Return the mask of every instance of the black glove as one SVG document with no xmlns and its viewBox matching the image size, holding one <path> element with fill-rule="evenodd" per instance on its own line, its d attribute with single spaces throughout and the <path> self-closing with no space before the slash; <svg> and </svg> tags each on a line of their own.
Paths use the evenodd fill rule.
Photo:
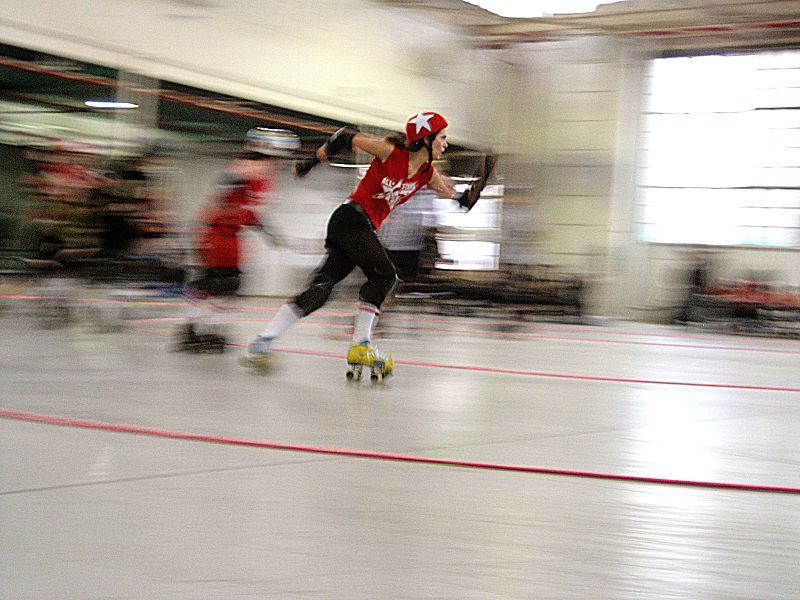
<svg viewBox="0 0 800 600">
<path fill-rule="evenodd" d="M 484 154 L 478 169 L 475 174 L 476 179 L 461 195 L 456 198 L 457 202 L 468 211 L 476 204 L 481 194 L 493 172 L 497 158 L 493 153 L 489 152 Z"/>
<path fill-rule="evenodd" d="M 320 162 L 315 155 L 310 158 L 294 161 L 292 168 L 293 175 L 298 178 L 301 178 L 308 174 L 308 172 Z"/>
</svg>

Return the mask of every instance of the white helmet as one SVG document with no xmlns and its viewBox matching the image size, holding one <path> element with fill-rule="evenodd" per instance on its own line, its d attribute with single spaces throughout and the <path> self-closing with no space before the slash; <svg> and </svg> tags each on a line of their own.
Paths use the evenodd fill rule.
<svg viewBox="0 0 800 600">
<path fill-rule="evenodd" d="M 292 156 L 296 151 L 300 149 L 301 143 L 300 138 L 293 132 L 289 130 L 257 127 L 249 130 L 246 135 L 245 148 L 247 151 L 259 153 L 267 156 L 284 157 Z"/>
</svg>

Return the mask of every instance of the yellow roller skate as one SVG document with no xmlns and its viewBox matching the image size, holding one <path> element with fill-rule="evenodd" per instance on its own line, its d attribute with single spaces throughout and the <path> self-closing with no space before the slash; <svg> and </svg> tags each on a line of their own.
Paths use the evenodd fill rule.
<svg viewBox="0 0 800 600">
<path fill-rule="evenodd" d="M 373 382 L 381 382 L 383 378 L 393 373 L 393 360 L 390 356 L 383 353 L 368 342 L 354 344 L 350 346 L 347 357 L 348 369 L 346 376 L 348 380 L 360 380 L 364 367 L 370 368 L 370 377 Z"/>
</svg>

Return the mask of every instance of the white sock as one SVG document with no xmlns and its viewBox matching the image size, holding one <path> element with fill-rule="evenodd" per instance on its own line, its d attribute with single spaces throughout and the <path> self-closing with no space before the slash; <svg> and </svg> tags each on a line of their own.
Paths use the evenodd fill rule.
<svg viewBox="0 0 800 600">
<path fill-rule="evenodd" d="M 278 338 L 282 335 L 295 323 L 300 320 L 301 316 L 299 309 L 292 304 L 284 304 L 270 321 L 260 335 L 272 339 Z"/>
<path fill-rule="evenodd" d="M 371 342 L 371 337 L 374 326 L 380 314 L 379 310 L 375 305 L 365 302 L 359 302 L 358 309 L 355 319 L 354 331 L 352 340 L 354 344 L 367 343 Z"/>
</svg>

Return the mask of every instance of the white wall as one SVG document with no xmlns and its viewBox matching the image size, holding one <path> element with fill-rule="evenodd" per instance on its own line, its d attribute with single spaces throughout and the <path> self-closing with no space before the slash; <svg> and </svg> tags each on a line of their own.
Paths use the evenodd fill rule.
<svg viewBox="0 0 800 600">
<path fill-rule="evenodd" d="M 615 184 L 623 175 L 618 162 L 633 160 L 620 152 L 619 144 L 633 141 L 621 138 L 629 115 L 619 107 L 631 104 L 623 97 L 628 70 L 625 47 L 609 38 L 582 38 L 568 41 L 519 46 L 509 53 L 514 66 L 517 85 L 510 115 L 516 126 L 509 129 L 509 139 L 516 161 L 508 181 L 528 190 L 528 206 L 536 213 L 539 223 L 534 233 L 541 260 L 560 269 L 592 276 L 596 279 L 591 308 L 593 312 L 614 313 L 608 290 L 619 289 L 608 278 L 612 255 L 628 238 L 629 213 L 622 212 L 615 198 L 626 193 Z M 612 219 L 615 233 L 612 237 Z"/>
</svg>

